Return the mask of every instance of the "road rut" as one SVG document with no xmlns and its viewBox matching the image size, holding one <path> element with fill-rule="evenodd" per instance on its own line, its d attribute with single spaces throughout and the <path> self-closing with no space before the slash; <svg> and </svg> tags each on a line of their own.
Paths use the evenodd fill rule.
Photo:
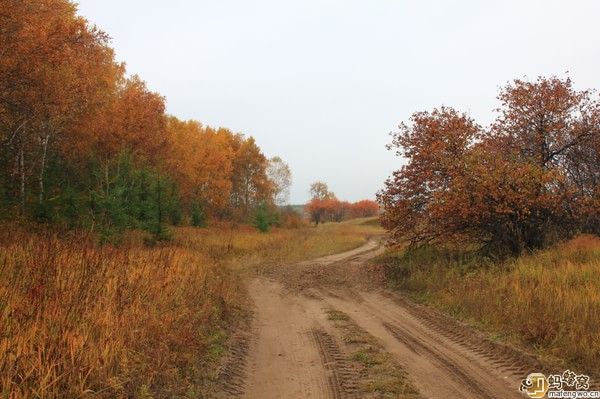
<svg viewBox="0 0 600 399">
<path fill-rule="evenodd" d="M 469 328 L 424 307 L 417 305 L 394 293 L 377 287 L 369 281 L 366 261 L 382 251 L 377 242 L 373 240 L 361 248 L 342 254 L 278 268 L 249 282 L 248 289 L 255 306 L 255 313 L 251 335 L 244 361 L 243 381 L 236 380 L 236 389 L 228 392 L 234 396 L 250 398 L 342 398 L 365 397 L 364 382 L 350 360 L 350 354 L 345 352 L 343 342 L 327 316 L 328 311 L 337 310 L 349 316 L 355 324 L 375 338 L 406 372 L 411 383 L 424 398 L 521 398 L 518 389 L 520 380 L 536 367 L 535 359 L 514 349 L 490 342 Z"/>
</svg>

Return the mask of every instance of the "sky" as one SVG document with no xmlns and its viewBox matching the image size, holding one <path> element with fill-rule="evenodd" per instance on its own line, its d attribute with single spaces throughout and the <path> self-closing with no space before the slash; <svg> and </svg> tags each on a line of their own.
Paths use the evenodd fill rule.
<svg viewBox="0 0 600 399">
<path fill-rule="evenodd" d="M 404 162 L 385 148 L 393 131 L 413 113 L 445 105 L 467 112 L 484 126 L 494 119 L 498 90 L 512 79 L 556 75 L 560 77 L 570 76 L 578 89 L 600 88 L 600 0 L 453 0 L 296 0 L 79 0 L 79 13 L 110 35 L 119 61 L 125 61 L 129 74 L 139 74 L 149 87 L 167 97 L 167 112 L 183 119 L 195 119 L 214 127 L 222 126 L 254 137 L 267 157 L 280 156 L 290 165 L 293 175 L 290 203 L 306 202 L 310 182 L 324 180 L 341 200 L 373 199 L 387 177 Z"/>
</svg>

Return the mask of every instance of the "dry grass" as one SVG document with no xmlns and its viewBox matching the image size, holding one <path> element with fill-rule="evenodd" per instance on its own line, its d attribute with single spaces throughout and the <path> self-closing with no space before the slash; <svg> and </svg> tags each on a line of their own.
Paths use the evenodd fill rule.
<svg viewBox="0 0 600 399">
<path fill-rule="evenodd" d="M 552 363 L 564 361 L 565 365 L 573 368 L 579 372 L 595 373 L 600 369 L 600 238 L 589 236 L 581 236 L 555 248 L 539 252 L 500 264 L 492 264 L 474 256 L 467 256 L 431 250 L 409 256 L 389 253 L 383 260 L 400 287 L 409 291 L 422 300 L 436 305 L 460 317 L 536 351 Z"/>
<path fill-rule="evenodd" d="M 99 245 L 92 239 L 74 235 L 64 236 L 48 231 L 31 232 L 13 225 L 2 225 L 0 236 L 0 315 L 3 323 L 0 332 L 0 397 L 13 399 L 28 398 L 112 398 L 116 397 L 155 398 L 198 398 L 215 377 L 214 372 L 230 325 L 244 313 L 241 309 L 243 290 L 239 283 L 239 272 L 226 265 L 256 265 L 262 262 L 287 262 L 323 255 L 358 246 L 366 240 L 365 235 L 374 230 L 356 223 L 290 230 L 277 230 L 265 235 L 246 227 L 202 229 L 185 228 L 175 229 L 173 242 L 157 248 L 144 247 L 142 233 L 131 233 L 122 246 Z"/>
<path fill-rule="evenodd" d="M 176 230 L 174 236 L 174 244 L 209 254 L 212 258 L 224 259 L 236 269 L 247 269 L 257 265 L 284 263 L 289 263 L 333 254 L 356 248 L 365 243 L 370 236 L 383 234 L 382 227 L 371 224 L 372 218 L 357 219 L 341 223 L 330 223 L 317 226 L 306 226 L 295 229 L 274 229 L 266 234 L 259 233 L 254 229 L 247 226 L 222 226 L 200 231 L 193 228 L 181 228 Z"/>
<path fill-rule="evenodd" d="M 0 246 L 0 313 L 4 319 L 0 343 L 0 381 L 3 398 L 143 397 L 153 394 L 159 397 L 195 397 L 207 374 L 210 358 L 206 356 L 211 350 L 211 338 L 217 334 L 235 300 L 237 290 L 234 282 L 202 254 L 180 248 L 100 247 L 90 240 L 77 238 L 61 239 L 50 233 L 27 234 L 22 230 L 3 235 Z"/>
</svg>

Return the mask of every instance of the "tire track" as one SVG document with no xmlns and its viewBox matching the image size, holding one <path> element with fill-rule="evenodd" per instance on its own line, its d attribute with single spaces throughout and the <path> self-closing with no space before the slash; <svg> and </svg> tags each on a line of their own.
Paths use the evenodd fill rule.
<svg viewBox="0 0 600 399">
<path fill-rule="evenodd" d="M 424 396 L 432 398 L 519 398 L 518 383 L 523 376 L 516 378 L 503 375 L 498 366 L 464 346 L 445 336 L 419 317 L 413 315 L 407 308 L 383 295 L 376 293 L 361 292 L 362 300 L 357 301 L 352 297 L 336 297 L 324 295 L 325 300 L 330 306 L 346 313 L 362 328 L 381 341 L 388 352 L 392 353 L 405 368 L 414 381 L 416 386 Z M 479 351 L 486 351 L 486 347 L 479 347 Z M 506 362 L 498 355 L 502 362 Z"/>
<path fill-rule="evenodd" d="M 250 343 L 250 334 L 238 333 L 232 337 L 228 350 L 228 357 L 223 366 L 219 374 L 220 389 L 230 397 L 241 397 L 245 391 L 245 382 L 247 374 L 247 359 Z"/>
<path fill-rule="evenodd" d="M 354 398 L 357 390 L 357 385 L 356 376 L 353 372 L 345 356 L 340 349 L 333 337 L 321 329 L 313 329 L 311 332 L 314 340 L 318 348 L 322 363 L 328 372 L 328 382 L 331 398 L 335 399 Z"/>
<path fill-rule="evenodd" d="M 367 372 L 368 362 L 373 354 L 372 348 L 350 344 L 339 329 L 332 329 L 325 308 L 346 314 L 348 321 L 373 339 L 373 344 L 400 372 L 396 375 L 411 383 L 413 390 L 396 393 L 402 397 L 419 397 L 419 393 L 431 399 L 493 399 L 520 398 L 518 382 L 532 371 L 544 372 L 535 358 L 514 348 L 491 341 L 467 326 L 428 308 L 415 304 L 396 294 L 385 291 L 372 291 L 372 285 L 365 284 L 364 262 L 380 250 L 370 241 L 364 248 L 312 261 L 272 269 L 269 274 L 281 282 L 259 278 L 249 281 L 249 292 L 256 306 L 251 339 L 248 332 L 232 339 L 230 361 L 223 369 L 223 390 L 227 397 L 272 398 L 356 398 L 370 390 L 370 385 L 382 371 L 376 368 Z"/>
<path fill-rule="evenodd" d="M 398 303 L 410 312 L 413 316 L 417 318 L 427 327 L 484 359 L 496 367 L 499 372 L 520 379 L 525 378 L 530 372 L 549 372 L 535 356 L 525 353 L 507 345 L 491 341 L 468 326 L 454 319 L 448 317 L 432 309 L 416 304 L 396 295 L 390 295 L 391 299 Z"/>
<path fill-rule="evenodd" d="M 456 378 L 459 383 L 463 384 L 466 390 L 469 390 L 482 399 L 494 399 L 496 396 L 482 385 L 475 379 L 471 377 L 448 358 L 438 351 L 428 346 L 401 328 L 384 322 L 384 327 L 395 337 L 402 342 L 409 345 L 414 350 L 418 349 L 417 353 L 423 356 L 427 356 L 442 367 L 448 371 L 451 376 Z"/>
</svg>

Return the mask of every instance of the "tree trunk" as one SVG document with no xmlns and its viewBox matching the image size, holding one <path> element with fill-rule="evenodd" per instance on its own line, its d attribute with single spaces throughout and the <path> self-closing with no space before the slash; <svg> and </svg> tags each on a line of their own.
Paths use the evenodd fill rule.
<svg viewBox="0 0 600 399">
<path fill-rule="evenodd" d="M 45 194 L 44 189 L 44 178 L 45 170 L 47 155 L 47 151 L 50 138 L 50 133 L 42 139 L 42 154 L 39 178 L 39 204 L 42 204 L 44 199 Z"/>
<path fill-rule="evenodd" d="M 157 198 L 158 222 L 155 234 L 158 241 L 162 239 L 162 208 L 161 187 L 160 172 L 157 172 Z"/>
</svg>

